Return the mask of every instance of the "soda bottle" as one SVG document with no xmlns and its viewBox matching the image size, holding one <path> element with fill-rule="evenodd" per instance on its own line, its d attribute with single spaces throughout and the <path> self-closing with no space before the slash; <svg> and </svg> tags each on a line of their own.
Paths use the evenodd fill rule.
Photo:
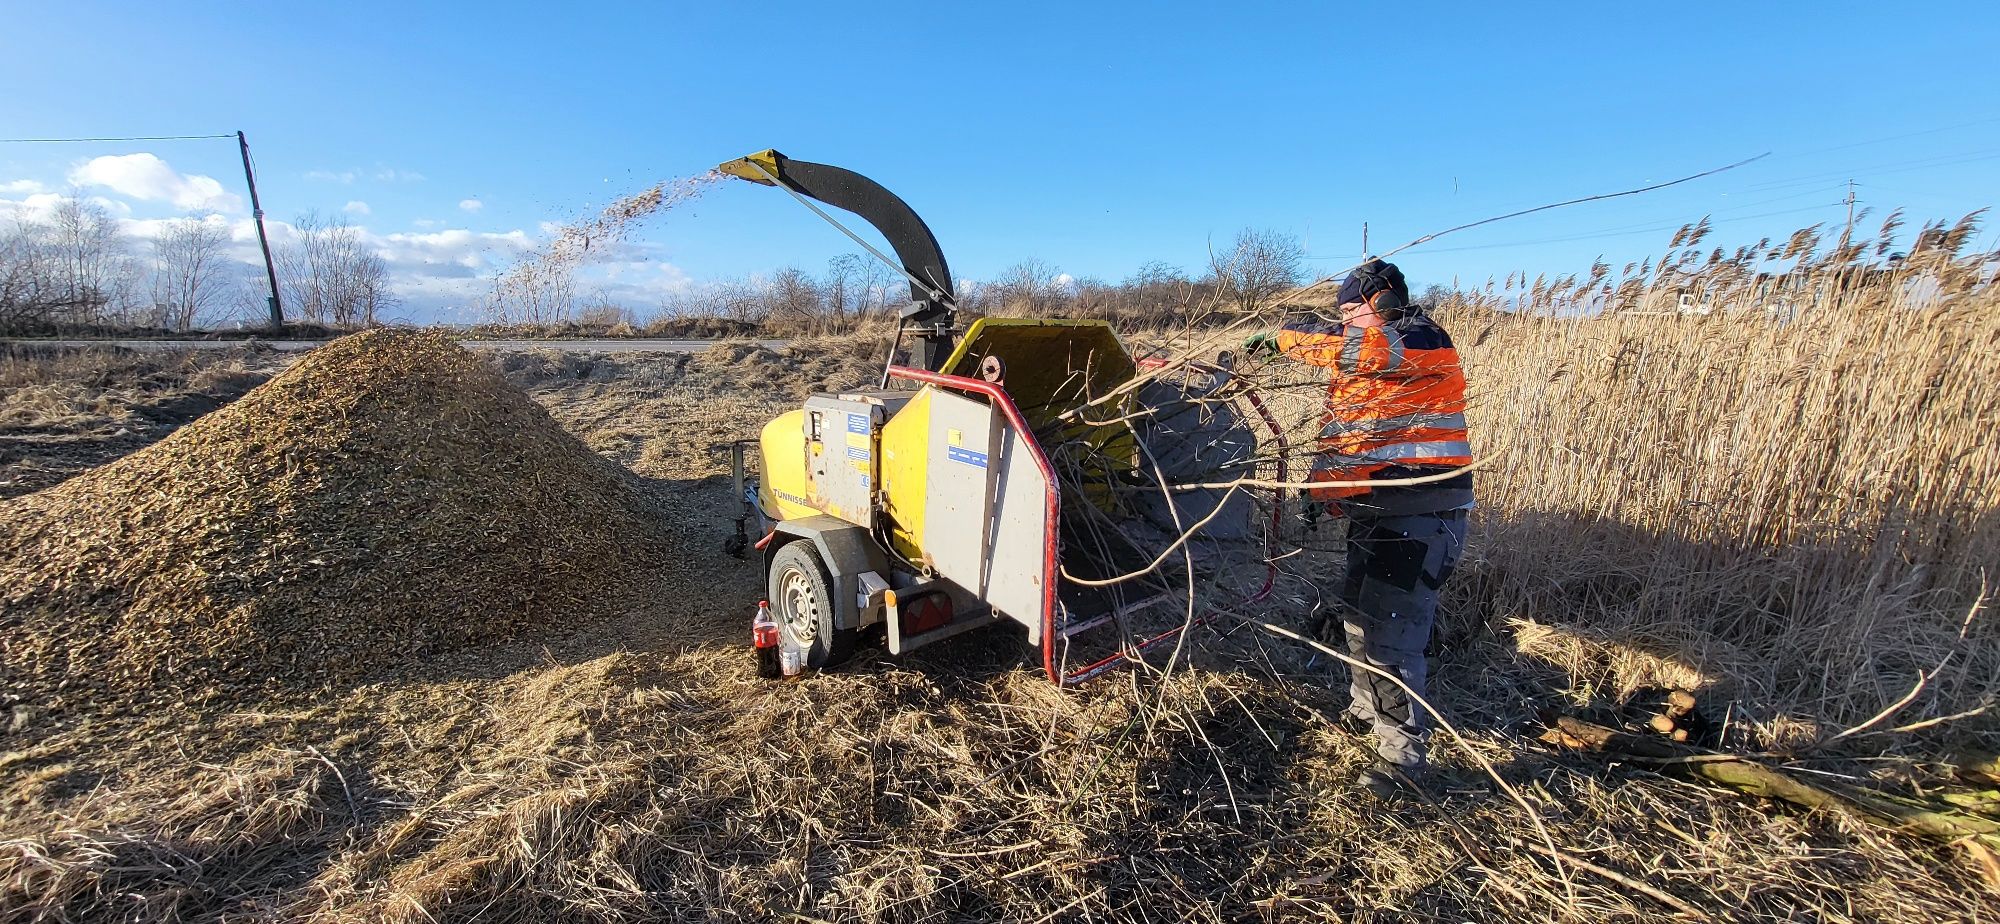
<svg viewBox="0 0 2000 924">
<path fill-rule="evenodd" d="M 753 643 L 756 653 L 759 677 L 767 679 L 777 679 L 783 675 L 780 657 L 781 633 L 770 612 L 768 601 L 760 601 L 753 622 Z"/>
</svg>

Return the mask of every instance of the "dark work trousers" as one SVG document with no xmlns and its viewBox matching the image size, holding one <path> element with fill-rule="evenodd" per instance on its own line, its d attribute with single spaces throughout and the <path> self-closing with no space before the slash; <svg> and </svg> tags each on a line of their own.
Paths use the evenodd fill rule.
<svg viewBox="0 0 2000 924">
<path fill-rule="evenodd" d="M 1460 510 L 1426 514 L 1351 518 L 1347 543 L 1347 573 L 1342 595 L 1349 608 L 1342 619 L 1348 649 L 1356 659 L 1393 673 L 1420 696 L 1426 696 L 1427 668 L 1424 652 L 1431 634 L 1441 587 L 1455 569 L 1465 544 L 1467 511 Z M 1381 675 L 1350 666 L 1352 702 L 1349 713 L 1373 727 L 1379 756 L 1385 761 L 1406 768 L 1421 768 L 1426 762 L 1425 741 L 1431 721 L 1403 689 Z"/>
</svg>

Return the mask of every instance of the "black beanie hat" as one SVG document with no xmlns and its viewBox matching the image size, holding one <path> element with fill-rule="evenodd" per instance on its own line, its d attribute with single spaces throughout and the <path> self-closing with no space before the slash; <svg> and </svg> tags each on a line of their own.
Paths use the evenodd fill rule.
<svg viewBox="0 0 2000 924">
<path fill-rule="evenodd" d="M 1350 272 L 1338 291 L 1337 304 L 1346 304 L 1365 301 L 1376 293 L 1387 290 L 1393 292 L 1396 302 L 1395 308 L 1403 308 L 1410 304 L 1409 290 L 1403 274 L 1396 265 L 1377 259 L 1372 259 Z"/>
</svg>

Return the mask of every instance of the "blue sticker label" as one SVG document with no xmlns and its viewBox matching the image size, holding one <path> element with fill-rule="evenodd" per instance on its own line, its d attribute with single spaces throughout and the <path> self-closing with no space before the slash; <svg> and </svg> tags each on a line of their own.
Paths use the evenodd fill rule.
<svg viewBox="0 0 2000 924">
<path fill-rule="evenodd" d="M 847 452 L 848 459 L 864 461 L 870 459 L 870 453 L 866 448 L 848 447 Z"/>
<path fill-rule="evenodd" d="M 847 417 L 847 432 L 866 434 L 870 432 L 870 421 L 867 415 L 849 413 Z"/>
<path fill-rule="evenodd" d="M 958 447 L 947 447 L 947 456 L 949 460 L 985 469 L 988 465 L 988 458 L 987 454 Z"/>
</svg>

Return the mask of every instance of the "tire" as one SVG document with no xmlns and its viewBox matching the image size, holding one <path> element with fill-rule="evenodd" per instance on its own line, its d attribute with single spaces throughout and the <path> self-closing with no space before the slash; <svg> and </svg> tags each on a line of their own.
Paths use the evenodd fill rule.
<svg viewBox="0 0 2000 924">
<path fill-rule="evenodd" d="M 787 644 L 806 651 L 806 664 L 815 669 L 836 666 L 852 656 L 858 632 L 854 629 L 841 629 L 836 626 L 830 578 L 817 550 L 809 539 L 784 544 L 775 554 L 770 566 L 767 590 L 773 613 Z"/>
</svg>

